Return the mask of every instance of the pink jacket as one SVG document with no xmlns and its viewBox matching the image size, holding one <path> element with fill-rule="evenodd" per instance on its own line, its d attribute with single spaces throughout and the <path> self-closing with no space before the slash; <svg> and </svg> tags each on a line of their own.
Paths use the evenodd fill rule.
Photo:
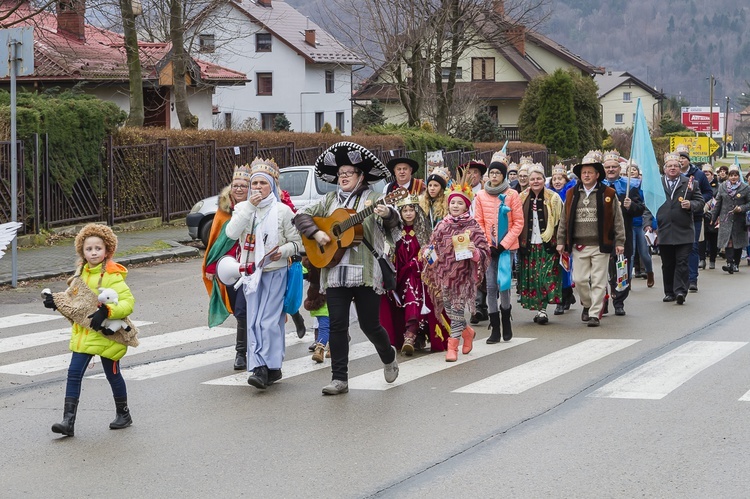
<svg viewBox="0 0 750 499">
<path fill-rule="evenodd" d="M 499 197 L 489 194 L 483 189 L 476 196 L 474 204 L 474 216 L 477 221 L 484 232 L 488 241 L 492 246 L 492 235 L 497 232 L 498 216 L 498 211 L 500 203 Z M 508 232 L 500 242 L 503 247 L 508 250 L 514 250 L 519 248 L 519 243 L 518 239 L 523 227 L 523 209 L 519 194 L 513 189 L 509 188 L 504 192 L 506 205 L 512 210 L 508 213 Z"/>
</svg>

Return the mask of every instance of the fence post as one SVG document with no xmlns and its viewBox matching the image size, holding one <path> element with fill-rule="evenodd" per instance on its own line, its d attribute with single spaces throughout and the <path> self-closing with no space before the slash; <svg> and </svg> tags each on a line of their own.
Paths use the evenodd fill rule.
<svg viewBox="0 0 750 499">
<path fill-rule="evenodd" d="M 39 176 L 40 172 L 39 163 L 39 137 L 38 133 L 33 133 L 33 154 L 32 152 L 33 159 L 33 197 L 34 195 L 33 204 L 33 221 L 34 219 L 33 232 L 38 235 L 40 231 L 40 218 L 41 214 L 40 209 L 40 185 Z"/>
<path fill-rule="evenodd" d="M 165 222 L 170 222 L 170 192 L 169 157 L 169 144 L 168 139 L 164 138 L 157 141 L 162 145 L 163 149 L 162 172 L 162 217 Z"/>
<path fill-rule="evenodd" d="M 113 158 L 113 138 L 111 134 L 106 138 L 106 155 L 105 155 L 107 179 L 107 222 L 110 226 L 114 225 L 115 213 L 114 177 Z"/>
<path fill-rule="evenodd" d="M 43 173 L 44 177 L 43 190 L 43 209 L 42 207 L 44 222 L 44 228 L 48 230 L 50 226 L 51 210 L 50 176 L 49 167 L 49 144 L 48 135 L 46 132 L 43 137 L 44 143 L 42 166 L 44 171 Z"/>
<path fill-rule="evenodd" d="M 209 152 L 209 170 L 210 193 L 209 195 L 218 192 L 218 182 L 217 161 L 216 140 L 208 140 L 207 143 L 210 147 Z M 204 195 L 206 194 L 204 190 Z"/>
</svg>

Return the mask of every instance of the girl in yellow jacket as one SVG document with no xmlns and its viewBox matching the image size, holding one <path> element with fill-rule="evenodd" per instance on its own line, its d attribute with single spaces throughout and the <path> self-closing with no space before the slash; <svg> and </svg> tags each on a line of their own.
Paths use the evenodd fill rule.
<svg viewBox="0 0 750 499">
<path fill-rule="evenodd" d="M 91 329 L 73 323 L 70 345 L 72 356 L 68 371 L 63 421 L 52 426 L 52 431 L 68 436 L 74 436 L 74 426 L 83 376 L 89 363 L 94 355 L 99 355 L 108 381 L 111 385 L 116 407 L 116 419 L 110 423 L 110 429 L 121 429 L 132 425 L 132 420 L 127 403 L 126 385 L 120 371 L 119 360 L 126 354 L 127 346 L 109 339 L 113 332 L 103 327 L 102 323 L 106 319 L 123 319 L 132 313 L 135 299 L 125 281 L 127 269 L 111 260 L 117 248 L 117 237 L 108 226 L 97 224 L 88 224 L 78 234 L 75 239 L 75 247 L 79 258 L 77 274 L 94 293 L 98 295 L 98 288 L 111 288 L 117 292 L 118 304 L 101 305 L 91 316 Z M 57 306 L 52 295 L 47 293 L 44 303 L 45 307 L 56 310 Z"/>
</svg>

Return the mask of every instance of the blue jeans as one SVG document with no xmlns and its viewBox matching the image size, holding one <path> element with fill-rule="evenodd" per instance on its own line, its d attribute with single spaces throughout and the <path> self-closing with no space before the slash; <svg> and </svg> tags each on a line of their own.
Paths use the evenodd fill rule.
<svg viewBox="0 0 750 499">
<path fill-rule="evenodd" d="M 688 275 L 689 283 L 697 283 L 698 279 L 698 270 L 700 257 L 699 254 L 699 245 L 698 243 L 700 236 L 703 221 L 702 216 L 699 220 L 694 220 L 695 234 L 695 238 L 688 260 Z"/>
<path fill-rule="evenodd" d="M 86 370 L 93 356 L 88 354 L 73 352 L 68 371 L 66 390 L 66 397 L 71 397 L 76 399 L 80 398 L 82 380 Z M 123 398 L 127 396 L 126 385 L 124 379 L 121 375 L 119 361 L 115 361 L 100 356 L 102 366 L 115 398 Z"/>
<path fill-rule="evenodd" d="M 329 316 L 317 316 L 318 326 L 318 331 L 317 342 L 325 345 L 329 342 L 330 325 L 330 321 Z"/>
</svg>

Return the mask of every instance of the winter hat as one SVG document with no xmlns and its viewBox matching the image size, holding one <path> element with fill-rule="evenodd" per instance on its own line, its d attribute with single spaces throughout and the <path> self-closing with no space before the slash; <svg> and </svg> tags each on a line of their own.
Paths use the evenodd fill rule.
<svg viewBox="0 0 750 499">
<path fill-rule="evenodd" d="M 450 172 L 447 168 L 443 167 L 437 167 L 432 170 L 432 172 L 427 178 L 427 185 L 431 181 L 435 181 L 440 184 L 443 189 L 446 188 L 451 176 Z"/>
<path fill-rule="evenodd" d="M 494 169 L 500 170 L 504 178 L 507 177 L 508 166 L 508 158 L 506 154 L 501 151 L 497 151 L 499 152 L 494 153 L 491 159 L 490 164 L 488 168 L 488 172 Z"/>
<path fill-rule="evenodd" d="M 96 223 L 89 223 L 83 227 L 75 237 L 74 244 L 76 252 L 81 259 L 85 261 L 85 258 L 83 249 L 85 240 L 89 237 L 99 237 L 104 242 L 107 258 L 112 258 L 116 252 L 118 241 L 117 237 L 109 226 Z"/>
</svg>

